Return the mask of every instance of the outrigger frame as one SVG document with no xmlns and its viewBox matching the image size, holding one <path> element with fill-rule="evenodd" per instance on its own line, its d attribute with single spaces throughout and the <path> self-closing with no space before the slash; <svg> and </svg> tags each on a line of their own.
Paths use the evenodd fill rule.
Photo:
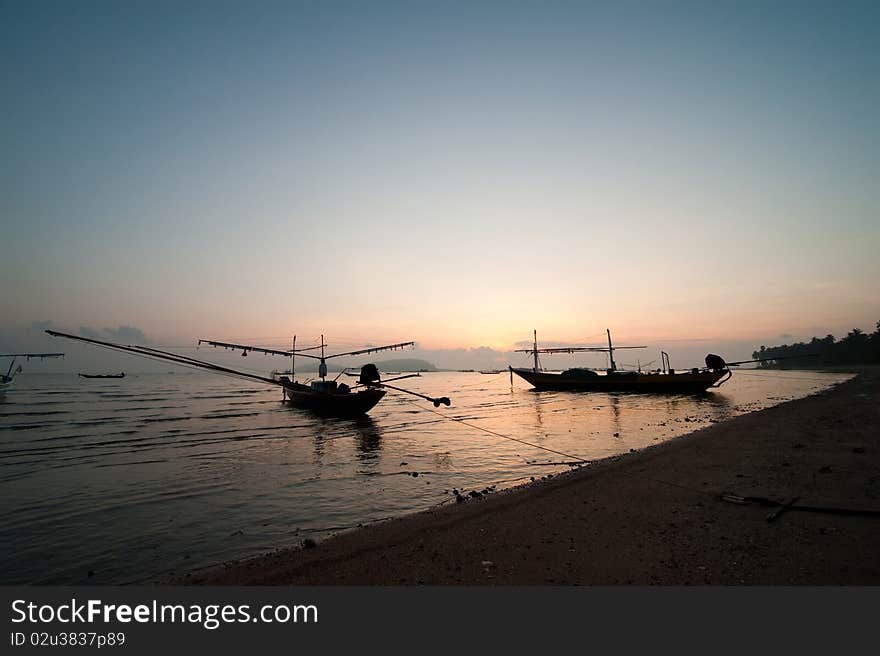
<svg viewBox="0 0 880 656">
<path fill-rule="evenodd" d="M 538 353 L 555 354 L 570 354 L 578 352 L 605 352 L 609 354 L 611 371 L 617 371 L 616 364 L 613 357 L 614 350 L 629 349 L 644 349 L 648 347 L 644 346 L 613 346 L 611 340 L 610 329 L 606 329 L 608 343 L 608 347 L 562 347 L 538 348 L 537 341 L 536 330 L 533 331 L 533 348 L 529 349 L 518 349 L 513 352 L 532 353 L 534 358 L 534 371 L 538 372 L 541 370 L 538 358 Z"/>
<path fill-rule="evenodd" d="M 281 387 L 289 398 L 304 400 L 300 405 L 324 414 L 336 414 L 340 416 L 353 416 L 365 413 L 377 403 L 385 393 L 383 387 L 431 401 L 437 408 L 441 404 L 450 406 L 448 397 L 432 397 L 386 384 L 377 379 L 365 380 L 362 375 L 361 383 L 366 389 L 360 395 L 372 390 L 371 398 L 362 404 L 348 404 L 337 414 L 329 400 L 331 396 L 339 398 L 349 396 L 329 394 L 289 380 L 272 378 L 245 372 L 187 356 L 141 345 L 126 345 L 88 338 L 52 330 L 45 330 L 49 335 L 92 344 L 113 350 L 129 353 L 150 359 L 166 361 L 188 367 L 192 367 Z M 199 340 L 198 344 L 206 343 L 218 347 L 242 349 L 244 355 L 248 351 L 262 352 L 267 354 L 288 356 L 296 352 L 321 348 L 322 356 L 308 355 L 303 356 L 321 360 L 323 372 L 326 376 L 326 359 L 350 355 L 365 354 L 385 350 L 393 350 L 415 344 L 407 342 L 329 355 L 323 353 L 325 345 L 322 335 L 322 345 L 296 351 L 283 351 L 254 346 L 209 340 Z"/>
<path fill-rule="evenodd" d="M 0 354 L 0 357 L 10 357 L 12 360 L 6 374 L 0 374 L 0 390 L 5 390 L 13 381 L 17 373 L 21 373 L 22 369 L 20 365 L 17 370 L 13 371 L 18 358 L 22 357 L 29 361 L 31 358 L 38 358 L 42 359 L 47 358 L 65 357 L 65 353 L 11 353 L 9 354 Z"/>
<path fill-rule="evenodd" d="M 284 351 L 236 343 L 202 339 L 198 339 L 198 345 L 205 344 L 216 347 L 221 347 L 227 349 L 242 350 L 242 356 L 246 356 L 249 351 L 258 352 L 270 355 L 291 356 L 291 375 L 294 375 L 293 359 L 295 355 L 319 360 L 319 375 L 324 381 L 327 373 L 326 360 L 339 357 L 361 355 L 388 350 L 396 350 L 405 348 L 409 346 L 416 346 L 414 341 L 405 342 L 328 355 L 324 354 L 326 345 L 323 333 L 321 339 L 321 344 L 301 349 L 296 349 L 296 335 L 294 335 L 292 349 Z M 321 356 L 304 353 L 321 348 Z"/>
<path fill-rule="evenodd" d="M 375 346 L 357 350 L 331 354 L 326 354 L 325 349 L 328 345 L 321 334 L 321 344 L 301 349 L 296 349 L 296 335 L 293 336 L 293 348 L 287 351 L 278 350 L 231 342 L 203 339 L 198 339 L 198 345 L 205 344 L 226 349 L 242 350 L 242 356 L 246 356 L 249 351 L 260 352 L 270 355 L 291 356 L 291 377 L 295 376 L 294 357 L 298 355 L 312 359 L 319 360 L 319 369 L 318 374 L 322 381 L 326 381 L 327 371 L 326 360 L 341 357 L 363 355 L 384 351 L 402 349 L 415 346 L 415 342 L 411 341 L 379 346 Z M 450 406 L 451 402 L 448 397 L 432 397 L 381 382 L 378 378 L 374 380 L 367 380 L 362 372 L 359 385 L 369 388 L 385 388 L 412 395 L 432 402 L 436 408 L 442 405 Z M 321 348 L 321 356 L 304 353 Z M 282 384 L 285 388 L 285 394 L 290 396 L 291 392 L 290 386 Z M 409 375 L 390 379 L 394 381 L 414 377 Z M 291 385 L 300 385 L 294 380 L 290 380 Z"/>
</svg>

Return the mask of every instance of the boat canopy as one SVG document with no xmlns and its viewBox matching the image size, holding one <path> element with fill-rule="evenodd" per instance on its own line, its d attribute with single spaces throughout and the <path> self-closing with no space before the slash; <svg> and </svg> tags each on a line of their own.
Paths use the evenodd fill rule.
<svg viewBox="0 0 880 656">
<path fill-rule="evenodd" d="M 574 368 L 566 370 L 562 373 L 563 376 L 571 378 L 593 378 L 598 377 L 597 373 L 591 369 L 583 368 Z"/>
</svg>

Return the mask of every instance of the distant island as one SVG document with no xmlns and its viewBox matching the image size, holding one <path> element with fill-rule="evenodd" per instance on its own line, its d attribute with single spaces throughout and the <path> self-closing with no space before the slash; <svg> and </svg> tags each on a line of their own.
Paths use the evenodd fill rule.
<svg viewBox="0 0 880 656">
<path fill-rule="evenodd" d="M 397 371 L 416 372 L 421 371 L 434 372 L 438 371 L 435 365 L 425 360 L 414 358 L 403 358 L 380 361 L 375 363 L 378 368 L 382 371 Z"/>
<path fill-rule="evenodd" d="M 794 369 L 813 368 L 828 366 L 862 364 L 880 364 L 880 321 L 878 321 L 875 331 L 869 334 L 858 328 L 853 329 L 839 341 L 831 333 L 822 338 L 814 337 L 808 342 L 799 342 L 794 344 L 769 347 L 762 346 L 751 354 L 753 358 L 764 360 L 759 364 L 763 368 Z"/>
</svg>

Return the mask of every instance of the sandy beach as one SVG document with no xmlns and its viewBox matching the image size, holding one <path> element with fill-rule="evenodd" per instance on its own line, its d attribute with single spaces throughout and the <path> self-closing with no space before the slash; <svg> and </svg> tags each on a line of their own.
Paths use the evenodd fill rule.
<svg viewBox="0 0 880 656">
<path fill-rule="evenodd" d="M 828 391 L 714 425 L 649 449 L 606 460 L 535 484 L 370 526 L 332 537 L 311 548 L 297 547 L 191 574 L 176 583 L 223 585 L 414 585 L 545 584 L 789 585 L 880 585 L 880 516 L 807 511 L 798 506 L 880 511 L 880 371 L 866 367 L 855 378 Z M 777 506 L 726 501 L 722 495 L 762 498 L 793 505 L 768 522 Z"/>
</svg>

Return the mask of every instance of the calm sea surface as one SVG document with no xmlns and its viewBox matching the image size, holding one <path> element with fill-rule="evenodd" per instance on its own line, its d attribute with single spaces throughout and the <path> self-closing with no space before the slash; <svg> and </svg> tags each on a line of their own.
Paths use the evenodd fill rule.
<svg viewBox="0 0 880 656">
<path fill-rule="evenodd" d="M 454 501 L 453 488 L 461 492 L 508 487 L 570 468 L 564 463 L 575 458 L 596 459 L 648 446 L 744 413 L 816 392 L 849 377 L 839 373 L 742 371 L 721 388 L 703 397 L 551 392 L 535 392 L 517 378 L 512 390 L 508 374 L 432 373 L 402 383 L 427 394 L 450 396 L 454 405 L 435 412 L 431 403 L 390 394 L 362 420 L 326 420 L 282 405 L 279 390 L 207 374 L 133 374 L 121 380 L 82 380 L 73 375 L 20 375 L 0 405 L 0 583 L 127 583 L 155 581 L 227 560 L 251 556 L 363 524 Z M 536 445 L 532 446 L 493 435 L 476 426 Z"/>
</svg>

